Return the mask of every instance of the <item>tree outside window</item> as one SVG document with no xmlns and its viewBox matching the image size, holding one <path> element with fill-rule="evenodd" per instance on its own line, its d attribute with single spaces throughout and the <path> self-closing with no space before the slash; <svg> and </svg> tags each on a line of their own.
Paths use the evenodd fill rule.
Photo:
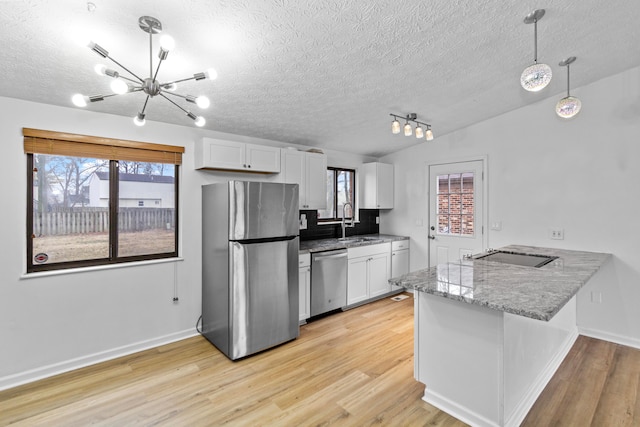
<svg viewBox="0 0 640 427">
<path fill-rule="evenodd" d="M 318 221 L 338 221 L 342 220 L 343 210 L 345 203 L 350 203 L 344 211 L 346 218 L 352 218 L 354 214 L 355 200 L 355 170 L 330 167 L 327 170 L 327 209 L 322 210 L 318 210 Z"/>
</svg>

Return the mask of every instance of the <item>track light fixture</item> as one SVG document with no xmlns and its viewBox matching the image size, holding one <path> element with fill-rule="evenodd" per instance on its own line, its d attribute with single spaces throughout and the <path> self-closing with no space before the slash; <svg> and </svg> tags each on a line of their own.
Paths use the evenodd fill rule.
<svg viewBox="0 0 640 427">
<path fill-rule="evenodd" d="M 577 98 L 570 95 L 570 64 L 574 62 L 577 58 L 572 56 L 560 62 L 559 65 L 567 67 L 567 96 L 559 100 L 556 106 L 556 112 L 559 117 L 567 119 L 573 117 L 578 114 L 581 108 L 581 101 Z"/>
<path fill-rule="evenodd" d="M 422 139 L 423 137 L 428 141 L 432 141 L 434 137 L 430 125 L 426 123 L 418 121 L 416 113 L 410 113 L 405 116 L 391 113 L 390 115 L 394 118 L 391 128 L 393 134 L 399 134 L 401 130 L 401 125 L 397 118 L 400 117 L 405 118 L 405 124 L 402 128 L 405 136 L 410 136 L 413 134 L 414 130 L 409 122 L 412 122 L 416 124 L 415 135 L 417 139 Z"/>
<path fill-rule="evenodd" d="M 143 92 L 146 96 L 143 107 L 133 119 L 136 125 L 141 126 L 145 124 L 146 109 L 149 99 L 159 95 L 174 105 L 194 121 L 196 126 L 204 126 L 206 120 L 201 116 L 197 116 L 187 109 L 182 107 L 168 96 L 182 98 L 188 102 L 195 104 L 200 108 L 205 109 L 209 107 L 210 103 L 209 99 L 205 96 L 182 95 L 174 92 L 178 83 L 193 80 L 197 81 L 207 79 L 213 80 L 217 78 L 217 73 L 213 68 L 209 69 L 204 72 L 197 73 L 190 77 L 170 82 L 161 83 L 156 79 L 161 65 L 175 45 L 174 40 L 168 35 L 161 36 L 159 42 L 160 48 L 158 54 L 159 61 L 154 72 L 153 65 L 153 35 L 162 32 L 162 24 L 158 19 L 148 16 L 141 16 L 138 21 L 140 29 L 149 34 L 149 78 L 142 78 L 121 64 L 110 56 L 107 50 L 92 41 L 87 46 L 98 55 L 111 61 L 131 77 L 124 76 L 119 72 L 100 64 L 95 67 L 96 73 L 113 79 L 110 86 L 113 92 L 112 94 L 87 96 L 80 94 L 73 95 L 72 100 L 73 104 L 79 107 L 86 107 L 88 103 L 101 101 L 108 97 L 137 92 Z"/>
<path fill-rule="evenodd" d="M 527 15 L 524 19 L 524 24 L 534 24 L 534 63 L 528 67 L 522 72 L 520 80 L 522 86 L 526 91 L 536 92 L 541 90 L 548 85 L 552 77 L 552 69 L 546 64 L 538 63 L 537 56 L 537 23 L 545 14 L 545 9 L 537 9 Z"/>
</svg>

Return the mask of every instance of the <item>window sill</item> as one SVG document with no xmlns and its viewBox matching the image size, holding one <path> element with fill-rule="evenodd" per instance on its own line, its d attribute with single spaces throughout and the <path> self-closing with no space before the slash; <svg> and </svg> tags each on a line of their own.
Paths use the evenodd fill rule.
<svg viewBox="0 0 640 427">
<path fill-rule="evenodd" d="M 153 264 L 157 264 L 184 261 L 184 258 L 180 257 L 174 258 L 166 258 L 154 260 L 141 261 L 120 263 L 78 268 L 72 268 L 61 270 L 56 270 L 31 273 L 24 273 L 20 276 L 20 280 L 25 280 L 46 277 L 70 274 L 82 273 L 120 268 L 124 268 L 141 266 L 145 266 Z"/>
<path fill-rule="evenodd" d="M 317 224 L 318 226 L 327 225 L 340 225 L 343 223 L 340 221 L 332 221 L 322 222 L 318 221 Z M 360 222 L 361 221 L 358 220 L 354 221 L 354 224 L 359 224 Z"/>
</svg>

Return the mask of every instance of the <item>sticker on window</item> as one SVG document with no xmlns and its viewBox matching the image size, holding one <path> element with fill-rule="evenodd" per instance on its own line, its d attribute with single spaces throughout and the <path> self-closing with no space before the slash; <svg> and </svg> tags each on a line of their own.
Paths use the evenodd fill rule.
<svg viewBox="0 0 640 427">
<path fill-rule="evenodd" d="M 34 260 L 35 262 L 40 264 L 44 263 L 48 261 L 48 255 L 44 253 L 39 253 L 34 256 Z"/>
</svg>

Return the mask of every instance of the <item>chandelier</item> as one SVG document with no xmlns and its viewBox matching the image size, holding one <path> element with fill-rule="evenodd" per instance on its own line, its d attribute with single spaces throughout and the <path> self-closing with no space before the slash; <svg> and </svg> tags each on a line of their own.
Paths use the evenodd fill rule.
<svg viewBox="0 0 640 427">
<path fill-rule="evenodd" d="M 409 122 L 415 123 L 416 126 L 415 131 L 415 137 L 419 139 L 424 138 L 428 141 L 435 139 L 431 129 L 431 125 L 418 121 L 416 113 L 411 113 L 404 116 L 392 113 L 390 114 L 394 119 L 391 128 L 393 134 L 399 134 L 401 131 L 401 125 L 397 117 L 402 117 L 406 121 L 404 126 L 402 128 L 405 136 L 410 136 L 413 134 L 414 130 Z"/>
<path fill-rule="evenodd" d="M 126 76 L 99 63 L 94 70 L 100 75 L 108 77 L 112 79 L 110 86 L 113 94 L 86 96 L 79 94 L 73 95 L 72 100 L 73 104 L 79 107 L 86 107 L 89 102 L 97 102 L 109 97 L 137 92 L 142 92 L 147 95 L 141 109 L 133 119 L 134 123 L 139 126 L 144 126 L 146 110 L 149 99 L 159 95 L 181 110 L 194 121 L 195 125 L 200 127 L 207 123 L 202 116 L 197 116 L 174 101 L 171 97 L 181 98 L 203 109 L 209 108 L 210 100 L 205 96 L 182 95 L 174 92 L 178 83 L 193 80 L 199 81 L 207 78 L 213 81 L 217 76 L 216 71 L 211 68 L 203 72 L 197 73 L 190 77 L 169 82 L 161 82 L 156 79 L 161 65 L 175 45 L 173 38 L 164 34 L 159 41 L 160 47 L 158 55 L 159 61 L 154 72 L 153 63 L 153 35 L 162 32 L 162 24 L 158 19 L 148 16 L 143 16 L 137 21 L 141 30 L 149 34 L 149 77 L 145 78 L 139 76 L 111 57 L 107 50 L 92 41 L 88 43 L 88 47 L 102 57 L 110 60 L 130 76 Z"/>
</svg>

